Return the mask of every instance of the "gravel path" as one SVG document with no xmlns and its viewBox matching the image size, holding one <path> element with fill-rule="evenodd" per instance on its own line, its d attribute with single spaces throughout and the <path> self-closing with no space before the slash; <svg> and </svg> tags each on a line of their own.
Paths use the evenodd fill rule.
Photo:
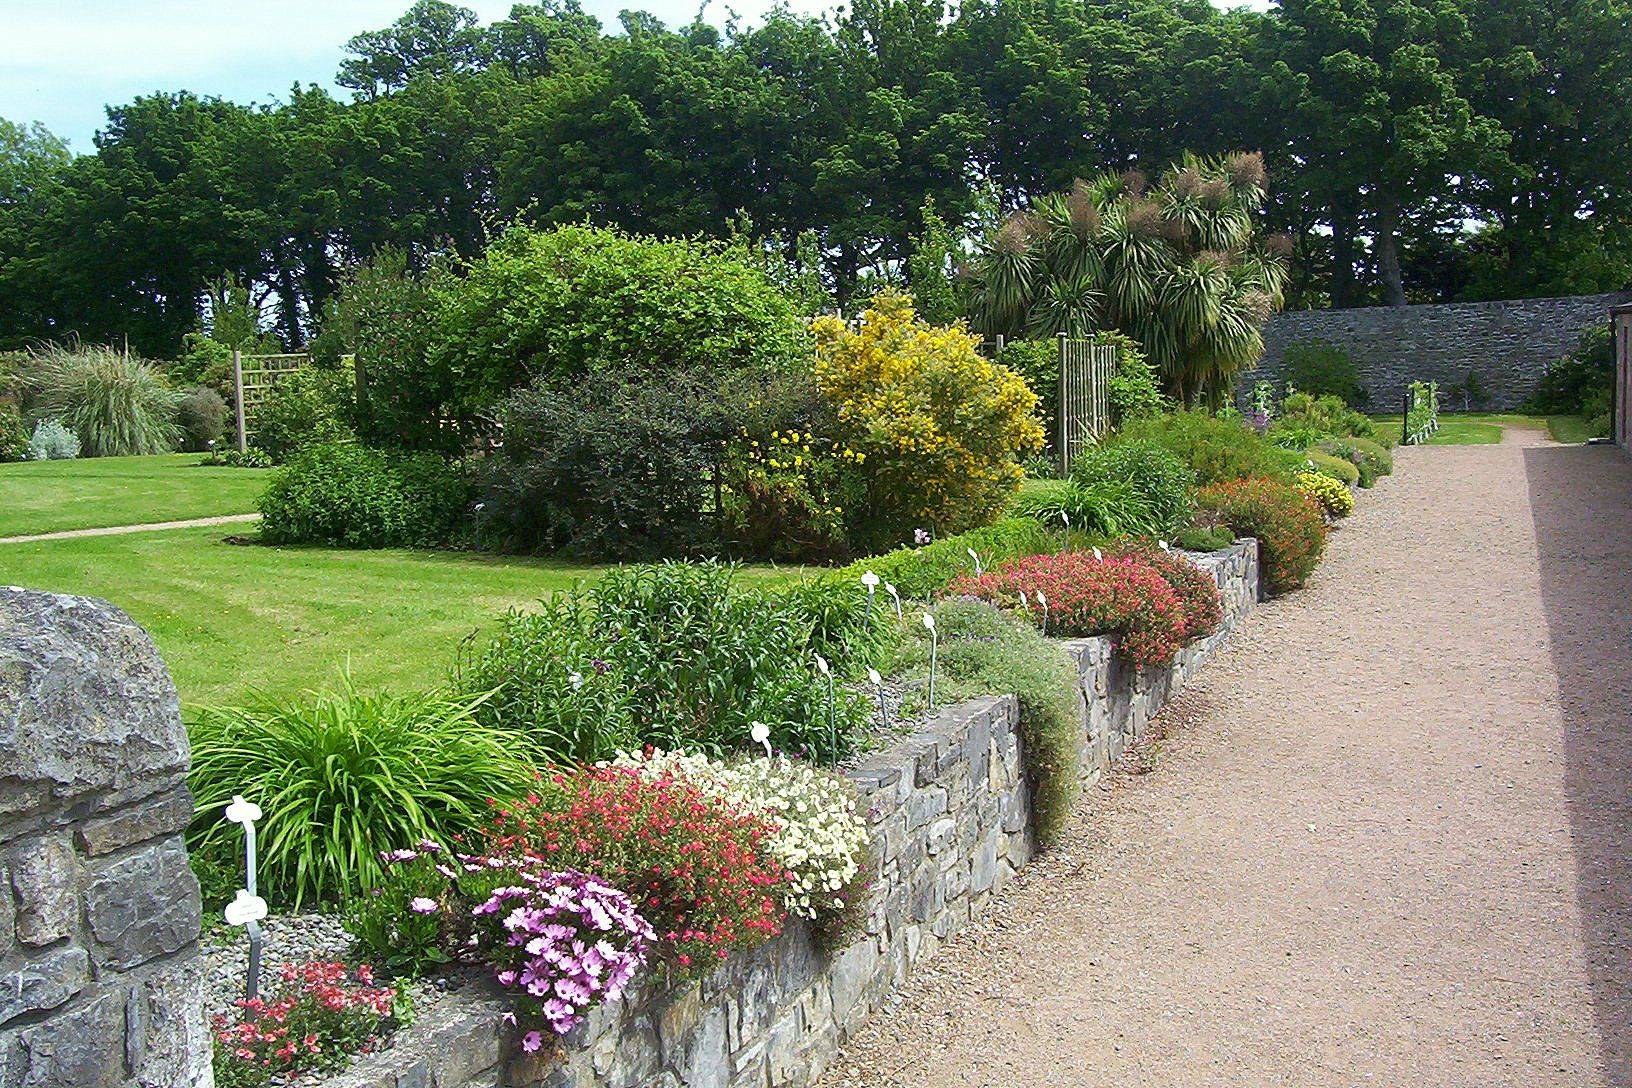
<svg viewBox="0 0 1632 1088">
<path fill-rule="evenodd" d="M 1535 431 L 1510 429 L 1503 444 L 1399 450 L 1396 475 L 1364 494 L 1308 589 L 1260 608 L 1163 720 L 1170 734 L 1146 775 L 1120 776 L 1086 800 L 1066 841 L 1006 892 L 1007 903 L 945 950 L 846 1051 L 823 1085 L 1323 1086 L 1632 1086 L 1632 460 L 1610 447 L 1556 447 Z"/>
<path fill-rule="evenodd" d="M 257 513 L 245 513 L 152 523 L 67 530 L 38 534 L 4 537 L 0 537 L 0 544 L 23 543 L 85 537 L 90 537 L 210 526 L 257 521 L 261 516 Z"/>
</svg>

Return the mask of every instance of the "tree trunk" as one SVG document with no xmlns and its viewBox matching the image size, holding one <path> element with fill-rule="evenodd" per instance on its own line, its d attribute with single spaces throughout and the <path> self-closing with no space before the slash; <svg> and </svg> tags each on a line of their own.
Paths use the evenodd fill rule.
<svg viewBox="0 0 1632 1088">
<path fill-rule="evenodd" d="M 1379 273 L 1382 278 L 1387 306 L 1398 307 L 1406 305 L 1406 299 L 1404 294 L 1398 244 L 1399 214 L 1397 207 L 1391 204 L 1386 204 L 1378 211 L 1375 242 Z"/>
<path fill-rule="evenodd" d="M 1356 218 L 1352 211 L 1346 208 L 1334 208 L 1332 214 L 1332 263 L 1330 285 L 1330 303 L 1333 308 L 1348 308 L 1355 304 Z"/>
</svg>

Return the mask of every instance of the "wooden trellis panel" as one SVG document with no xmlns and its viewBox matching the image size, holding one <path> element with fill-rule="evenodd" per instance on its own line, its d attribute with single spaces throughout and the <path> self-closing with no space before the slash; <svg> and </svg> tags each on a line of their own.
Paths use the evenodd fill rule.
<svg viewBox="0 0 1632 1088">
<path fill-rule="evenodd" d="M 266 400 L 275 384 L 283 377 L 309 364 L 309 355 L 302 353 L 247 355 L 234 351 L 234 375 L 238 448 L 241 452 L 247 449 L 248 439 L 254 430 L 254 418 L 257 410 Z"/>
<path fill-rule="evenodd" d="M 1110 428 L 1109 385 L 1116 363 L 1115 346 L 1060 334 L 1058 341 L 1060 381 L 1057 428 L 1061 474 L 1069 473 L 1072 461 L 1086 448 L 1097 442 Z"/>
</svg>

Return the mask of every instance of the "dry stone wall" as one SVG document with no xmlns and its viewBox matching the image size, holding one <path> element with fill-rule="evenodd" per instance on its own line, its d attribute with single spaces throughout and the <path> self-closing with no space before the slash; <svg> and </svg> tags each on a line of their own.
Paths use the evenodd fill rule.
<svg viewBox="0 0 1632 1088">
<path fill-rule="evenodd" d="M 481 983 L 445 1000 L 398 1037 L 393 1048 L 360 1061 L 327 1088 L 780 1088 L 811 1083 L 829 1065 L 839 1047 L 919 965 L 984 909 L 1036 850 L 1017 699 L 1004 695 L 973 700 L 947 709 L 921 730 L 848 772 L 867 808 L 877 867 L 863 935 L 841 949 L 825 948 L 809 929 L 799 925 L 679 993 L 634 988 L 621 1000 L 599 1009 L 565 1041 L 561 1056 L 519 1054 L 499 1018 L 499 1001 Z M 1170 670 L 1132 670 L 1115 660 L 1105 638 L 1064 643 L 1078 663 L 1082 686 L 1084 774 L 1091 779 L 1103 774 L 1258 599 L 1257 544 L 1248 540 L 1196 559 L 1220 582 L 1226 617 L 1222 631 L 1185 649 Z"/>
<path fill-rule="evenodd" d="M 1476 372 L 1486 395 L 1479 407 L 1489 410 L 1515 409 L 1534 388 L 1547 367 L 1574 347 L 1587 326 L 1607 323 L 1610 307 L 1632 299 L 1632 293 L 1468 303 L 1322 310 L 1288 311 L 1274 315 L 1264 329 L 1265 353 L 1257 365 L 1242 377 L 1237 393 L 1244 399 L 1258 379 L 1280 380 L 1286 349 L 1303 342 L 1322 341 L 1345 350 L 1358 366 L 1360 384 L 1368 391 L 1370 411 L 1397 412 L 1405 391 L 1413 380 L 1438 381 L 1443 388 L 1464 383 L 1470 370 Z M 1446 400 L 1447 408 L 1460 409 L 1464 405 Z"/>
<path fill-rule="evenodd" d="M 106 602 L 0 587 L 0 1088 L 209 1088 L 211 1080 L 199 958 L 200 900 L 181 834 L 193 813 L 185 782 L 189 751 L 174 686 L 146 632 Z"/>
</svg>

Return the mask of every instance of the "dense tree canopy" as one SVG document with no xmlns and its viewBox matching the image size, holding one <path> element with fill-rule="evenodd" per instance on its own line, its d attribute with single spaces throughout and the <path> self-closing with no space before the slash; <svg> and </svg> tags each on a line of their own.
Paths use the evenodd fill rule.
<svg viewBox="0 0 1632 1088">
<path fill-rule="evenodd" d="M 421 0 L 393 25 L 353 37 L 337 78 L 344 94 L 297 86 L 278 105 L 245 106 L 177 90 L 112 107 L 93 153 L 74 158 L 40 128 L 0 123 L 0 347 L 36 337 L 120 338 L 149 354 L 172 355 L 208 310 L 207 287 L 230 275 L 265 305 L 276 332 L 290 344 L 307 340 L 349 268 L 388 246 L 419 268 L 440 254 L 473 257 L 505 219 L 606 224 L 648 233 L 726 237 L 744 215 L 775 250 L 819 252 L 827 288 L 840 306 L 881 280 L 948 273 L 959 255 L 914 260 L 927 237 L 982 233 L 1012 211 L 1087 176 L 1249 148 L 1263 151 L 1273 181 L 1262 216 L 1293 239 L 1288 305 L 1345 305 L 1618 289 L 1632 280 L 1632 121 L 1632 0 L 1283 0 L 1267 13 L 1218 10 L 1206 0 L 965 0 L 857 0 L 824 20 L 775 11 L 756 26 L 666 28 L 637 12 L 609 31 L 570 0 L 523 3 L 491 26 L 443 0 Z"/>
</svg>

